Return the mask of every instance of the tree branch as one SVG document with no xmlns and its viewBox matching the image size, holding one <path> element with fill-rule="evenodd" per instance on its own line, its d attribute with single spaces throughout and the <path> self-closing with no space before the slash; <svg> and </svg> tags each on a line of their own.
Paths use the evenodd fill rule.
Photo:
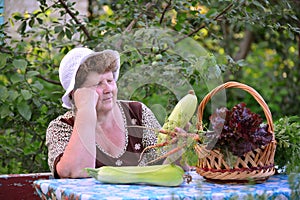
<svg viewBox="0 0 300 200">
<path fill-rule="evenodd" d="M 10 53 L 12 52 L 7 48 L 0 46 L 0 52 L 9 54 Z"/>
<path fill-rule="evenodd" d="M 43 75 L 38 74 L 40 75 L 37 75 L 36 77 L 41 79 L 49 83 L 51 83 L 57 85 L 61 85 L 59 81 L 57 81 L 50 79 L 47 78 L 42 76 Z M 3 53 L 12 54 L 13 52 L 8 49 L 4 47 L 0 47 L 0 52 Z"/>
<path fill-rule="evenodd" d="M 90 34 L 89 33 L 85 26 L 82 24 L 81 23 L 71 11 L 66 4 L 64 0 L 58 0 L 64 8 L 66 11 L 76 23 L 76 24 L 80 26 L 80 28 L 84 33 L 87 36 L 88 40 L 91 40 Z"/>
<path fill-rule="evenodd" d="M 172 0 L 169 0 L 168 4 L 164 9 L 162 13 L 162 15 L 160 19 L 160 23 L 161 25 L 164 18 L 165 14 L 168 10 L 172 3 Z"/>
<path fill-rule="evenodd" d="M 128 25 L 124 31 L 125 32 L 130 32 L 135 24 L 137 23 L 138 19 L 139 18 L 147 11 L 155 5 L 155 3 L 151 2 L 149 3 L 147 3 L 146 6 L 146 10 L 142 10 L 140 14 L 139 14 L 137 18 L 133 19 L 129 25 Z"/>
<path fill-rule="evenodd" d="M 201 24 L 200 26 L 186 35 L 178 39 L 176 42 L 178 42 L 184 39 L 193 35 L 206 26 L 205 24 Z M 218 20 L 229 10 L 230 10 L 233 5 L 233 3 L 230 3 L 225 9 L 212 19 L 213 21 L 217 21 Z"/>
<path fill-rule="evenodd" d="M 298 34 L 298 57 L 300 60 L 300 34 Z"/>
<path fill-rule="evenodd" d="M 251 31 L 247 30 L 245 31 L 245 35 L 243 39 L 240 43 L 239 46 L 239 50 L 235 57 L 234 58 L 235 62 L 236 61 L 246 58 L 247 55 L 250 50 L 251 44 L 253 40 L 253 33 Z"/>
<path fill-rule="evenodd" d="M 49 83 L 51 83 L 57 85 L 61 85 L 59 81 L 54 81 L 56 80 L 49 79 L 39 74 L 39 75 L 36 76 L 36 77 L 41 79 Z"/>
</svg>

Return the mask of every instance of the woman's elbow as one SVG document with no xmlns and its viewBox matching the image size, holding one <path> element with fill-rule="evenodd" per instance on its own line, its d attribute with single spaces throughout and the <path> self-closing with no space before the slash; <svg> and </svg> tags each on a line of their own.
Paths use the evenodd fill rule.
<svg viewBox="0 0 300 200">
<path fill-rule="evenodd" d="M 60 165 L 59 166 L 59 162 L 57 165 L 57 174 L 58 174 L 60 178 L 84 178 L 89 177 L 85 169 L 85 167 L 73 167 L 67 166 L 69 167 L 64 167 Z"/>
</svg>

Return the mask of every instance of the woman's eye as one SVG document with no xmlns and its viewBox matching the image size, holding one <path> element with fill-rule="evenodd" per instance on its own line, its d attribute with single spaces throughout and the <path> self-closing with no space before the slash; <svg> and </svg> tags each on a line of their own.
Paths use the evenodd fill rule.
<svg viewBox="0 0 300 200">
<path fill-rule="evenodd" d="M 110 84 L 114 82 L 114 80 L 112 79 L 108 79 L 105 81 L 101 81 L 96 84 L 96 86 L 101 86 L 105 84 Z"/>
</svg>

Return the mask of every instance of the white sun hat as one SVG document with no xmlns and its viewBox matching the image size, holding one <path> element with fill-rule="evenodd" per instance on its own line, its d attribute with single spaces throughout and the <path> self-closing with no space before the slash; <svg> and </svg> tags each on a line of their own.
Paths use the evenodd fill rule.
<svg viewBox="0 0 300 200">
<path fill-rule="evenodd" d="M 94 52 L 94 51 L 88 48 L 82 47 L 78 47 L 71 50 L 65 55 L 61 61 L 59 69 L 59 77 L 61 84 L 65 90 L 66 91 L 62 98 L 62 102 L 63 102 L 62 106 L 69 109 L 71 108 L 71 104 L 69 95 L 72 90 L 73 90 L 75 82 L 75 78 L 76 74 L 81 62 L 82 58 Z"/>
<path fill-rule="evenodd" d="M 62 60 L 60 64 L 59 71 L 59 78 L 62 85 L 66 92 L 65 93 L 62 98 L 62 102 L 63 102 L 62 106 L 68 109 L 71 109 L 72 107 L 70 96 L 70 92 L 74 89 L 75 81 L 76 74 L 81 64 L 82 63 L 89 57 L 93 54 L 98 54 L 98 52 L 97 53 L 92 50 L 88 48 L 83 47 L 79 47 L 73 49 L 66 54 Z M 119 75 L 120 61 L 120 57 L 118 52 L 117 51 L 109 50 L 105 50 L 99 53 L 106 53 L 110 54 L 115 58 L 117 66 L 117 70 L 113 73 L 115 81 L 117 81 Z"/>
</svg>

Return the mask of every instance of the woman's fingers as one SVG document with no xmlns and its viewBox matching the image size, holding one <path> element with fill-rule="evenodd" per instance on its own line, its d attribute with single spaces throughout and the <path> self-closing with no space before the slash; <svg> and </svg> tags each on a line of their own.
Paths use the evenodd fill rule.
<svg viewBox="0 0 300 200">
<path fill-rule="evenodd" d="M 81 88 L 77 89 L 74 93 L 74 101 L 77 108 L 77 109 L 81 108 L 92 107 L 90 108 L 95 108 L 97 103 L 98 99 L 99 96 L 94 87 L 90 87 L 88 88 Z"/>
</svg>

